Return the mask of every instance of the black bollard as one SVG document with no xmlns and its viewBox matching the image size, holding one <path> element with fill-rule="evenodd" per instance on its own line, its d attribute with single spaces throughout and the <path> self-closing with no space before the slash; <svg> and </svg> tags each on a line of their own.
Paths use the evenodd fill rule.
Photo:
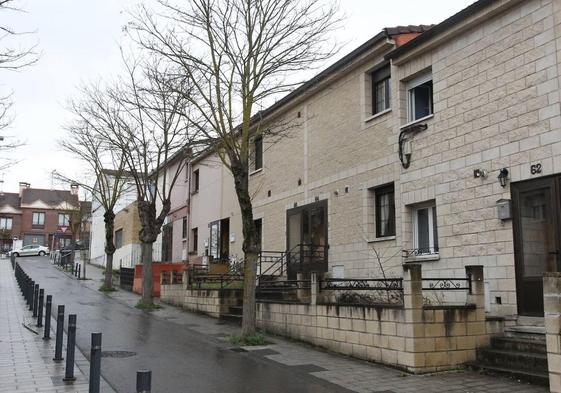
<svg viewBox="0 0 561 393">
<path fill-rule="evenodd" d="M 100 393 L 100 377 L 101 357 L 101 353 L 102 333 L 91 333 L 91 347 L 90 366 L 89 389 L 89 393 Z"/>
<path fill-rule="evenodd" d="M 77 276 L 80 281 L 81 275 L 81 264 L 78 264 L 78 272 Z"/>
<path fill-rule="evenodd" d="M 44 289 L 40 289 L 39 292 L 39 297 L 37 315 L 37 327 L 42 327 L 43 325 L 43 317 L 44 297 Z"/>
<path fill-rule="evenodd" d="M 33 297 L 33 308 L 32 306 L 33 312 L 32 317 L 37 318 L 38 306 L 39 298 L 38 300 L 39 292 L 39 284 L 35 284 L 34 288 Z"/>
<path fill-rule="evenodd" d="M 52 359 L 56 362 L 59 362 L 65 359 L 62 356 L 63 336 L 64 314 L 64 305 L 58 305 L 57 316 L 56 336 L 55 351 L 55 357 Z"/>
<path fill-rule="evenodd" d="M 139 393 L 151 393 L 151 371 L 149 370 L 139 370 L 138 372 L 137 370 L 136 388 L 136 392 Z"/>
<path fill-rule="evenodd" d="M 49 340 L 50 338 L 50 329 L 51 319 L 52 299 L 52 295 L 47 295 L 46 302 L 45 317 L 44 328 L 44 332 L 43 339 L 45 340 Z"/>
<path fill-rule="evenodd" d="M 70 314 L 68 322 L 67 341 L 66 364 L 65 376 L 62 381 L 69 382 L 77 380 L 74 375 L 74 363 L 75 351 L 76 329 L 76 322 L 77 318 L 76 314 Z"/>
<path fill-rule="evenodd" d="M 33 309 L 33 301 L 35 282 L 33 281 L 30 282 L 29 291 L 29 311 L 32 311 Z"/>
</svg>

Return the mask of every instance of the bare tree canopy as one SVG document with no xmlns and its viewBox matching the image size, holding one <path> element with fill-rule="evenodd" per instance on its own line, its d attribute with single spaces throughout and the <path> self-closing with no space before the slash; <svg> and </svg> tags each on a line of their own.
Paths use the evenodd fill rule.
<svg viewBox="0 0 561 393">
<path fill-rule="evenodd" d="M 112 290 L 113 256 L 116 250 L 114 242 L 114 234 L 115 206 L 126 191 L 129 179 L 123 150 L 114 148 L 102 137 L 108 133 L 113 133 L 118 125 L 114 118 L 114 111 L 116 104 L 108 93 L 97 85 L 91 85 L 82 87 L 80 100 L 76 100 L 69 105 L 74 118 L 72 125 L 66 126 L 67 132 L 66 137 L 58 143 L 63 149 L 86 164 L 93 175 L 93 181 L 81 180 L 63 175 L 58 172 L 54 174 L 58 179 L 66 182 L 78 184 L 89 192 L 97 203 L 102 207 L 104 212 L 106 268 L 103 290 Z"/>
<path fill-rule="evenodd" d="M 244 273 L 244 306 L 242 328 L 242 338 L 255 333 L 255 298 L 256 264 L 258 256 L 258 240 L 253 217 L 251 197 L 249 193 L 249 175 L 252 137 L 274 131 L 272 126 L 262 127 L 258 111 L 271 103 L 273 97 L 290 91 L 302 82 L 295 77 L 332 56 L 336 47 L 329 38 L 338 23 L 337 4 L 316 0 L 194 0 L 187 2 L 168 0 L 157 0 L 158 6 L 155 10 L 141 7 L 128 28 L 141 47 L 162 58 L 171 65 L 168 88 L 181 94 L 192 106 L 202 121 L 195 124 L 214 145 L 224 164 L 231 170 L 242 216 L 244 241 L 243 246 L 245 262 Z M 182 89 L 189 85 L 187 92 Z"/>
<path fill-rule="evenodd" d="M 18 71 L 37 62 L 38 56 L 36 50 L 36 46 L 26 47 L 22 47 L 18 40 L 19 36 L 29 34 L 29 32 L 18 32 L 11 27 L 5 24 L 0 24 L 0 70 Z M 4 134 L 0 143 L 0 170 L 6 169 L 17 162 L 8 158 L 5 153 L 14 149 L 22 145 L 22 142 L 14 138 Z M 0 131 L 4 131 L 13 121 L 11 110 L 13 106 L 12 97 L 11 93 L 5 92 L 0 94 Z M 17 5 L 17 1 L 13 0 L 0 0 L 0 14 L 5 21 L 9 13 L 18 12 L 24 12 Z"/>
<path fill-rule="evenodd" d="M 135 185 L 141 228 L 139 235 L 142 249 L 143 279 L 143 292 L 142 303 L 148 306 L 152 305 L 152 248 L 160 232 L 171 205 L 170 199 L 172 191 L 191 154 L 191 148 L 198 140 L 199 130 L 192 125 L 195 118 L 190 115 L 189 106 L 183 95 L 167 88 L 166 78 L 169 73 L 165 62 L 157 59 L 150 58 L 141 60 L 125 60 L 127 73 L 107 90 L 107 96 L 91 97 L 98 109 L 103 108 L 103 118 L 98 118 L 107 125 L 96 130 L 104 145 L 110 150 L 122 153 L 128 175 Z M 170 171 L 170 162 L 176 163 L 175 170 Z"/>
</svg>

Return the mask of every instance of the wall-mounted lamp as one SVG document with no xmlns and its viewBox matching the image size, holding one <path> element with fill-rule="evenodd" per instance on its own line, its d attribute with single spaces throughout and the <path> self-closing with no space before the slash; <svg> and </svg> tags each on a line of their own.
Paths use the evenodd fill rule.
<svg viewBox="0 0 561 393">
<path fill-rule="evenodd" d="M 504 168 L 500 169 L 498 177 L 500 184 L 503 188 L 506 187 L 507 183 L 508 177 L 509 172 L 507 168 Z"/>
<path fill-rule="evenodd" d="M 488 173 L 486 170 L 482 169 L 475 169 L 474 172 L 474 178 L 480 178 L 484 179 L 487 178 L 488 174 Z"/>
</svg>

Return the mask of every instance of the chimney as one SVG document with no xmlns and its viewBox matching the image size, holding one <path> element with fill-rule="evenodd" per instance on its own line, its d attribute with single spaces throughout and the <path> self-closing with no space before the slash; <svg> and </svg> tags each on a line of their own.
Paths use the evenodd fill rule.
<svg viewBox="0 0 561 393">
<path fill-rule="evenodd" d="M 30 183 L 24 182 L 20 182 L 19 185 L 19 196 L 22 197 L 23 191 L 30 188 Z"/>
<path fill-rule="evenodd" d="M 71 189 L 71 194 L 74 195 L 78 195 L 79 193 L 79 185 L 76 183 L 71 183 L 70 187 Z"/>
</svg>

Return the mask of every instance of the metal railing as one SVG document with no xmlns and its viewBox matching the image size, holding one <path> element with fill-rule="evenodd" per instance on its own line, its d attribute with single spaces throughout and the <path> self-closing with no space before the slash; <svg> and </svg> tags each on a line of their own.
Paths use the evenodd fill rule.
<svg viewBox="0 0 561 393">
<path fill-rule="evenodd" d="M 233 289 L 233 283 L 238 282 L 243 282 L 243 275 L 235 274 L 205 274 L 201 275 L 194 275 L 190 277 L 190 284 L 191 288 L 198 289 Z"/>
<path fill-rule="evenodd" d="M 438 247 L 433 247 L 431 248 L 426 248 L 406 249 L 402 250 L 402 257 L 405 258 L 412 258 L 422 256 L 436 256 L 440 253 Z"/>
<path fill-rule="evenodd" d="M 469 273 L 465 278 L 422 278 L 423 286 L 422 290 L 454 291 L 465 290 L 468 294 L 472 294 L 472 278 Z M 424 283 L 428 283 L 428 286 L 424 284 Z"/>
<path fill-rule="evenodd" d="M 375 290 L 377 291 L 382 290 L 384 291 L 403 290 L 403 278 L 381 279 L 351 279 L 329 278 L 319 281 L 319 290 L 337 290 L 341 291 L 343 290 L 347 291 L 354 290 Z"/>
</svg>

